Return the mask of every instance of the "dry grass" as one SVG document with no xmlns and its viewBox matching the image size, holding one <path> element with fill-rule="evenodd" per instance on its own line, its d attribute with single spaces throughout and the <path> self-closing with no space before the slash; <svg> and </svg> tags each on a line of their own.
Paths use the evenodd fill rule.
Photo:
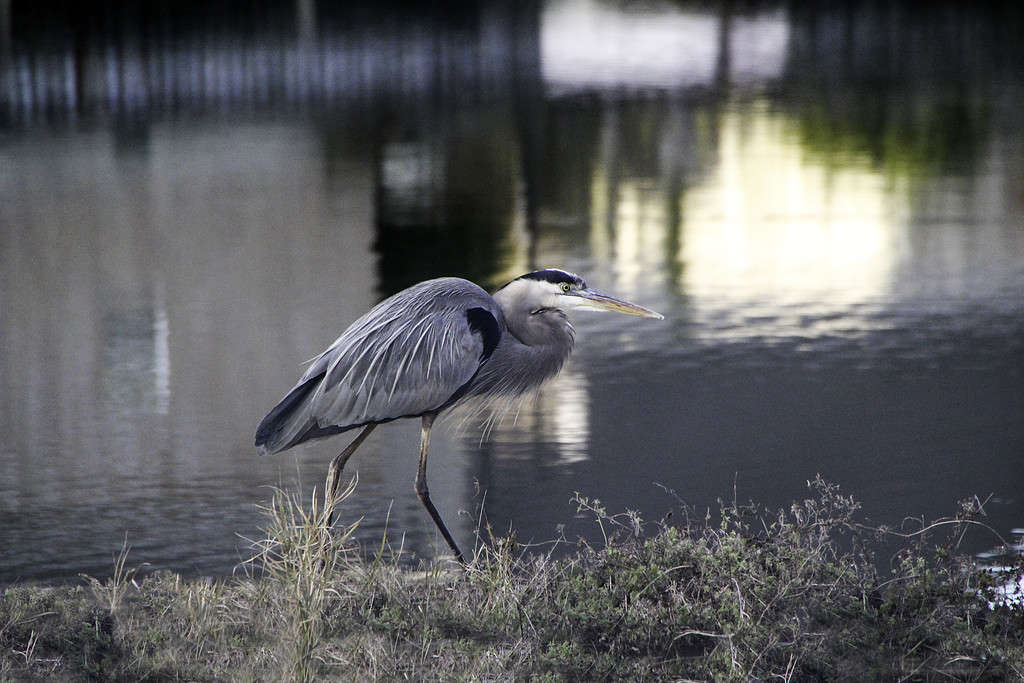
<svg viewBox="0 0 1024 683">
<path fill-rule="evenodd" d="M 577 497 L 578 508 L 591 516 L 605 539 L 600 548 L 582 546 L 565 558 L 533 553 L 484 529 L 468 570 L 433 563 L 411 572 L 390 559 L 385 543 L 373 558 L 358 558 L 343 550 L 353 525 L 329 536 L 323 531 L 324 511 L 277 490 L 266 510 L 267 526 L 246 574 L 228 579 L 187 581 L 165 572 L 134 580 L 122 552 L 111 580 L 66 587 L 11 586 L 0 604 L 0 679 L 185 679 L 189 680 L 468 679 L 606 680 L 610 679 L 783 680 L 1002 680 L 1020 678 L 1024 668 L 1024 617 L 1019 609 L 986 607 L 1001 580 L 955 553 L 964 533 L 977 525 L 980 506 L 970 502 L 950 518 L 907 534 L 893 576 L 879 577 L 871 551 L 884 531 L 863 529 L 856 521 L 857 503 L 826 483 L 812 482 L 813 495 L 771 515 L 753 506 L 724 505 L 716 521 L 680 509 L 681 523 L 646 526 L 634 513 L 609 515 L 598 501 Z"/>
</svg>

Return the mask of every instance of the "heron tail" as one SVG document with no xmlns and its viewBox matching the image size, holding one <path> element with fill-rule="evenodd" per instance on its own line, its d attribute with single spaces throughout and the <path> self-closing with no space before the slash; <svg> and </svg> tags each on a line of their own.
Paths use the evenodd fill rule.
<svg viewBox="0 0 1024 683">
<path fill-rule="evenodd" d="M 285 450 L 309 438 L 308 433 L 316 426 L 310 417 L 307 400 L 324 376 L 324 372 L 303 380 L 290 391 L 262 420 L 256 431 L 255 443 L 261 455 L 272 454 Z"/>
</svg>

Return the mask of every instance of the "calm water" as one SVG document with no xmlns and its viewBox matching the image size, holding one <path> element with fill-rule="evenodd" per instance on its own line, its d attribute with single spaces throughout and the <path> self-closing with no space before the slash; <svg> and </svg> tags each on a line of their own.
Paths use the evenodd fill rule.
<svg viewBox="0 0 1024 683">
<path fill-rule="evenodd" d="M 492 525 L 538 541 L 594 532 L 569 501 L 574 490 L 657 520 L 678 504 L 661 486 L 701 509 L 734 495 L 777 507 L 805 494 L 805 481 L 820 473 L 863 501 L 866 516 L 880 523 L 950 513 L 959 497 L 991 495 L 988 522 L 1003 535 L 1024 524 L 1024 88 L 1020 10 L 885 8 L 871 2 L 815 11 L 758 2 L 728 13 L 712 6 L 651 2 L 636 10 L 594 0 L 410 12 L 384 8 L 333 10 L 301 0 L 246 9 L 172 3 L 156 10 L 104 4 L 88 10 L 0 2 L 0 546 L 0 581 L 106 575 L 125 535 L 133 548 L 130 562 L 195 574 L 227 574 L 247 554 L 243 537 L 256 537 L 271 485 L 318 487 L 343 437 L 259 459 L 251 444 L 256 424 L 315 355 L 371 304 L 417 280 L 451 273 L 491 287 L 534 267 L 556 265 L 582 273 L 592 285 L 664 312 L 664 322 L 580 313 L 577 350 L 566 370 L 531 404 L 484 439 L 474 424 L 436 429 L 429 471 L 432 495 L 461 543 L 468 547 L 480 504 Z M 414 494 L 417 423 L 379 428 L 348 467 L 360 480 L 343 513 L 368 549 L 385 533 L 419 558 L 444 547 Z M 980 534 L 967 541 L 978 552 L 995 542 Z"/>
</svg>

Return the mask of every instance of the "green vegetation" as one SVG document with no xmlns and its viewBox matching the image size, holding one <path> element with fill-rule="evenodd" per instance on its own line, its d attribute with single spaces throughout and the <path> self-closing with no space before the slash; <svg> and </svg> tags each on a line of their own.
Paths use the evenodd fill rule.
<svg viewBox="0 0 1024 683">
<path fill-rule="evenodd" d="M 607 542 L 597 549 L 582 544 L 565 558 L 534 554 L 486 529 L 468 571 L 435 564 L 424 571 L 403 570 L 382 547 L 376 558 L 360 559 L 343 549 L 352 527 L 331 538 L 322 531 L 323 510 L 307 510 L 281 492 L 269 507 L 266 539 L 258 543 L 249 576 L 189 582 L 167 572 L 136 579 L 120 556 L 112 579 L 68 587 L 14 586 L 6 589 L 0 607 L 0 679 L 261 680 L 385 679 L 676 680 L 1003 680 L 1024 678 L 1024 610 L 989 605 L 1001 583 L 1021 573 L 996 576 L 955 553 L 961 539 L 983 512 L 977 500 L 963 503 L 955 516 L 902 535 L 894 575 L 879 576 L 871 551 L 894 537 L 889 531 L 864 529 L 856 520 L 858 504 L 821 480 L 810 483 L 814 495 L 772 515 L 753 506 L 723 505 L 719 520 L 682 511 L 683 520 L 646 527 L 635 514 L 608 515 L 598 501 L 577 498 L 580 509 L 592 515 Z"/>
</svg>

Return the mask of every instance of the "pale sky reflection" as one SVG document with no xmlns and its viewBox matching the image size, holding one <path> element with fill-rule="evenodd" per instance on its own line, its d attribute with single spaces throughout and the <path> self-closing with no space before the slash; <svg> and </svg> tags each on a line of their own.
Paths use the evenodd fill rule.
<svg viewBox="0 0 1024 683">
<path fill-rule="evenodd" d="M 727 55 L 721 55 L 723 20 L 719 12 L 710 10 L 684 10 L 674 3 L 656 1 L 623 5 L 583 0 L 550 0 L 544 4 L 541 25 L 542 76 L 549 94 L 555 95 L 594 90 L 623 90 L 674 89 L 711 85 L 716 77 L 727 75 L 733 83 L 750 84 L 777 77 L 784 67 L 785 47 L 789 39 L 789 26 L 784 11 L 777 10 L 733 18 L 728 28 Z M 718 72 L 727 65 L 728 75 Z"/>
<path fill-rule="evenodd" d="M 534 444 L 540 441 L 548 444 L 556 450 L 557 456 L 544 464 L 562 466 L 589 459 L 590 417 L 589 384 L 585 375 L 569 365 L 561 373 L 544 385 L 543 389 L 534 397 L 527 399 L 518 411 L 503 416 L 496 422 L 486 440 L 499 444 Z M 513 449 L 502 449 L 502 456 L 531 455 L 534 451 Z"/>
<path fill-rule="evenodd" d="M 817 317 L 815 324 L 802 326 L 801 335 L 831 334 L 828 314 L 847 313 L 855 306 L 876 303 L 885 296 L 902 250 L 902 226 L 910 212 L 906 191 L 862 161 L 850 159 L 841 166 L 830 166 L 805 152 L 791 133 L 785 116 L 755 105 L 742 112 L 730 111 L 722 116 L 718 149 L 719 164 L 702 182 L 685 193 L 681 199 L 685 228 L 677 256 L 682 265 L 682 289 L 691 296 L 698 321 L 711 336 L 787 334 L 797 315 Z M 742 328 L 713 322 L 730 311 L 746 316 Z M 841 324 L 849 326 L 849 316 Z"/>
</svg>

